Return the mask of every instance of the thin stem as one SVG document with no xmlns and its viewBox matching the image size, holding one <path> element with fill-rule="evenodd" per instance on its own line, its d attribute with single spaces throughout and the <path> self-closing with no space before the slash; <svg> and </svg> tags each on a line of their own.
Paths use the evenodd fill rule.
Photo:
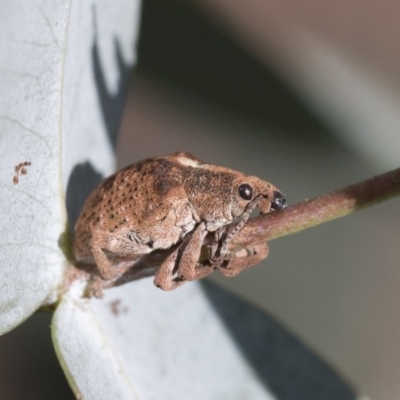
<svg viewBox="0 0 400 400">
<path fill-rule="evenodd" d="M 345 216 L 351 213 L 384 201 L 396 196 L 400 195 L 400 168 L 369 179 L 312 199 L 304 201 L 284 210 L 260 216 L 249 221 L 243 228 L 233 241 L 232 246 L 247 246 L 262 241 L 267 241 L 298 232 L 331 220 Z"/>
</svg>

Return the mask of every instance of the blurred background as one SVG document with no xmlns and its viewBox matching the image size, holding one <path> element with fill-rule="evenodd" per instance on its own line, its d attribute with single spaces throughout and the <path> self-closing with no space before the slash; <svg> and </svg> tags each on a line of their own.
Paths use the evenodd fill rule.
<svg viewBox="0 0 400 400">
<path fill-rule="evenodd" d="M 133 73 L 118 145 L 118 166 L 122 167 L 143 158 L 186 150 L 211 163 L 224 165 L 273 182 L 284 192 L 290 205 L 400 166 L 400 54 L 398 45 L 400 4 L 394 1 L 361 0 L 326 3 L 313 0 L 275 2 L 268 0 L 199 0 L 195 2 L 180 0 L 144 0 L 137 67 Z M 216 274 L 210 278 L 264 309 L 300 338 L 363 393 L 376 400 L 400 399 L 400 293 L 399 198 L 299 234 L 271 242 L 269 259 L 233 279 L 222 278 Z M 0 381 L 0 391 L 6 399 L 73 399 L 54 354 L 49 333 L 50 315 L 38 314 L 4 337 L 0 343 L 0 374 L 8 379 Z M 25 385 L 21 391 L 21 376 Z"/>
</svg>

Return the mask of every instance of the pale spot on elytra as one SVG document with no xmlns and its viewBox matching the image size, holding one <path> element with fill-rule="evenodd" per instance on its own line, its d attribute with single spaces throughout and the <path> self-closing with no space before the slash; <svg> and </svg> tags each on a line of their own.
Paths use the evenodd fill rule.
<svg viewBox="0 0 400 400">
<path fill-rule="evenodd" d="M 177 160 L 180 163 L 185 166 L 196 168 L 199 168 L 200 166 L 199 162 L 195 161 L 195 160 L 184 157 L 178 157 Z"/>
</svg>

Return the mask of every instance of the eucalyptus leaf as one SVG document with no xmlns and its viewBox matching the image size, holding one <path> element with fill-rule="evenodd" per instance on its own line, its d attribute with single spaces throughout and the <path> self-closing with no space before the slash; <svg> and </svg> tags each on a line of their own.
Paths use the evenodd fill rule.
<svg viewBox="0 0 400 400">
<path fill-rule="evenodd" d="M 85 195 L 101 176 L 110 173 L 114 167 L 114 145 L 127 87 L 128 70 L 134 61 L 134 48 L 138 31 L 139 2 L 129 0 L 73 2 L 69 1 L 38 1 L 8 0 L 2 2 L 0 21 L 0 206 L 1 214 L 0 266 L 0 333 L 4 333 L 19 324 L 43 304 L 54 302 L 67 265 L 68 245 L 67 203 L 69 221 L 71 227 Z"/>
<path fill-rule="evenodd" d="M 73 286 L 56 311 L 52 328 L 56 351 L 64 367 L 70 374 L 69 380 L 76 393 L 87 399 L 135 399 L 146 400 L 167 399 L 216 400 L 221 399 L 294 400 L 298 399 L 353 400 L 357 398 L 353 390 L 332 370 L 314 355 L 297 339 L 262 311 L 209 282 L 191 282 L 172 292 L 164 292 L 154 287 L 151 280 L 143 279 L 123 286 L 107 290 L 103 299 L 82 299 L 78 283 Z"/>
</svg>

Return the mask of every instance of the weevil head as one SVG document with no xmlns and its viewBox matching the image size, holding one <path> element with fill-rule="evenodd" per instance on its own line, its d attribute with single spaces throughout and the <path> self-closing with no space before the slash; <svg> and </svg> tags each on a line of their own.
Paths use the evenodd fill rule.
<svg viewBox="0 0 400 400">
<path fill-rule="evenodd" d="M 248 176 L 242 175 L 235 179 L 235 183 L 232 192 L 232 214 L 236 217 L 242 215 L 250 205 L 256 202 L 261 213 L 267 213 L 276 210 L 280 210 L 286 207 L 286 202 L 285 198 L 279 190 L 272 184 L 253 176 Z"/>
</svg>

